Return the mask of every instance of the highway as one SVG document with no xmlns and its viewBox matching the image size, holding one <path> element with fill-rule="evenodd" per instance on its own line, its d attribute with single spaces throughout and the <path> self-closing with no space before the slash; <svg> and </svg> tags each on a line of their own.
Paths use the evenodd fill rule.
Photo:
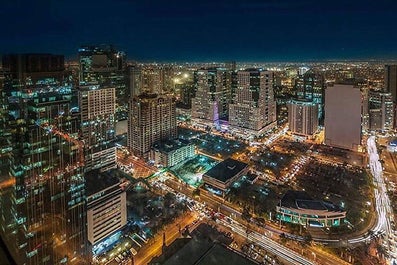
<svg viewBox="0 0 397 265">
<path fill-rule="evenodd" d="M 251 241 L 252 241 L 266 250 L 287 261 L 292 264 L 301 265 L 314 265 L 315 263 L 306 259 L 297 253 L 289 249 L 267 237 L 256 232 L 252 231 L 247 232 L 247 227 L 229 218 L 230 222 L 218 219 L 218 222 L 224 226 L 228 227 L 235 233 L 246 238 Z"/>
<path fill-rule="evenodd" d="M 374 179 L 375 191 L 375 199 L 377 215 L 378 216 L 377 223 L 373 229 L 373 233 L 378 234 L 385 234 L 386 240 L 387 245 L 386 250 L 390 257 L 390 263 L 394 262 L 397 258 L 396 247 L 396 243 L 393 239 L 397 232 L 391 228 L 391 223 L 394 219 L 392 210 L 387 192 L 386 184 L 385 184 L 383 176 L 383 169 L 377 149 L 375 136 L 370 136 L 367 141 L 367 148 L 369 159 L 370 170 L 372 174 Z M 350 240 L 347 242 L 352 243 L 362 240 L 367 240 L 368 236 Z"/>
</svg>

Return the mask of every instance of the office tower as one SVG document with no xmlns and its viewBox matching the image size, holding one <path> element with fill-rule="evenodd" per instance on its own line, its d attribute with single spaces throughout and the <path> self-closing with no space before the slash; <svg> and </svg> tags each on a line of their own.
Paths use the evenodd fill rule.
<svg viewBox="0 0 397 265">
<path fill-rule="evenodd" d="M 195 71 L 194 76 L 195 96 L 192 100 L 192 110 L 191 114 L 192 118 L 199 119 L 211 122 L 217 122 L 222 117 L 227 117 L 228 113 L 228 107 L 231 95 L 231 80 L 232 82 L 231 72 L 223 68 L 211 68 L 209 69 L 204 69 Z"/>
<path fill-rule="evenodd" d="M 120 187 L 120 178 L 114 176 L 111 172 L 99 173 L 96 171 L 92 171 L 86 175 L 87 189 L 87 228 L 88 240 L 93 247 L 93 252 L 96 252 L 96 244 L 100 242 L 107 237 L 124 227 L 127 223 L 126 192 Z"/>
<path fill-rule="evenodd" d="M 309 70 L 303 74 L 298 76 L 295 81 L 294 92 L 295 98 L 299 100 L 310 101 L 316 103 L 318 107 L 318 118 L 321 125 L 323 123 L 324 115 L 324 103 L 325 83 L 324 78 L 322 75 L 311 70 Z"/>
<path fill-rule="evenodd" d="M 72 88 L 63 70 L 63 56 L 47 54 L 21 54 L 3 56 L 3 67 L 10 70 L 5 76 L 1 91 L 1 101 L 7 111 L 2 117 L 0 141 L 1 149 L 7 164 L 3 165 L 0 178 L 0 233 L 17 264 L 84 264 L 86 251 L 85 208 L 85 192 L 83 144 L 78 138 L 79 120 L 71 111 Z"/>
<path fill-rule="evenodd" d="M 238 71 L 236 78 L 237 84 L 233 99 L 229 107 L 229 125 L 253 131 L 254 134 L 259 135 L 276 125 L 276 105 L 273 90 L 273 76 L 272 72 L 259 69 L 246 69 L 248 70 Z"/>
<path fill-rule="evenodd" d="M 393 113 L 394 115 L 393 128 L 397 128 L 397 107 L 396 109 L 397 103 L 397 65 L 386 65 L 385 68 L 385 85 L 384 92 L 386 92 L 391 93 L 393 104 Z"/>
<path fill-rule="evenodd" d="M 115 131 L 115 106 L 116 92 L 114 87 L 101 87 L 98 85 L 92 85 L 90 86 L 81 86 L 78 93 L 80 113 L 82 138 L 85 143 L 85 153 L 86 171 L 97 169 L 105 171 L 116 167 Z"/>
<path fill-rule="evenodd" d="M 369 130 L 389 130 L 393 128 L 393 124 L 394 116 L 392 96 L 391 93 L 389 93 L 378 91 L 369 91 L 368 100 L 369 124 Z"/>
<path fill-rule="evenodd" d="M 294 134 L 303 136 L 311 138 L 318 128 L 318 109 L 317 104 L 310 101 L 305 102 L 301 100 L 291 100 L 288 104 L 288 116 L 289 130 Z"/>
<path fill-rule="evenodd" d="M 114 87 L 116 92 L 116 102 L 120 109 L 126 109 L 128 102 L 129 92 L 127 88 L 125 53 L 116 49 L 111 45 L 89 45 L 80 47 L 78 51 L 79 55 L 80 71 L 79 77 L 80 85 L 99 85 L 102 87 Z"/>
<path fill-rule="evenodd" d="M 393 102 L 396 103 L 397 103 L 397 65 L 386 65 L 385 68 L 385 87 L 384 92 L 388 92 L 391 93 Z"/>
<path fill-rule="evenodd" d="M 362 97 L 360 89 L 356 88 L 351 85 L 343 85 L 337 84 L 332 87 L 327 87 L 325 94 L 325 144 L 335 147 L 357 151 L 361 143 L 361 125 L 362 103 Z"/>
<path fill-rule="evenodd" d="M 168 95 L 146 94 L 144 93 L 131 99 L 129 109 L 130 109 L 128 123 L 128 147 L 132 153 L 140 157 L 148 158 L 153 143 L 164 140 L 173 139 L 177 137 L 176 109 L 175 100 L 174 98 Z"/>
<path fill-rule="evenodd" d="M 159 65 L 155 64 L 153 65 L 146 65 L 141 68 L 142 83 L 141 86 L 141 92 L 150 93 L 160 94 L 172 92 L 174 88 L 174 83 L 173 79 L 174 73 L 173 67 L 168 65 Z"/>
</svg>

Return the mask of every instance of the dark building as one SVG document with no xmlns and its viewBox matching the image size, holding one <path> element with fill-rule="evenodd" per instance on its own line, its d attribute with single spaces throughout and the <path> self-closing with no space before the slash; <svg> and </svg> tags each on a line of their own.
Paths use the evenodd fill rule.
<svg viewBox="0 0 397 265">
<path fill-rule="evenodd" d="M 238 178 L 242 176 L 248 172 L 248 164 L 231 158 L 229 158 L 221 162 L 205 173 L 203 175 L 203 180 L 206 184 L 216 188 L 220 190 L 225 191 L 229 188 L 231 184 L 237 180 Z"/>
<path fill-rule="evenodd" d="M 202 224 L 192 231 L 192 238 L 182 238 L 178 239 L 168 246 L 163 245 L 163 251 L 162 255 L 153 259 L 149 264 L 152 265 L 183 265 L 187 264 L 208 265 L 221 265 L 225 264 L 232 265 L 254 265 L 258 263 L 252 260 L 227 246 L 233 240 L 212 227 L 206 224 Z"/>
<path fill-rule="evenodd" d="M 64 59 L 58 55 L 41 54 L 4 56 L 3 67 L 10 67 L 5 74 L 1 87 L 0 101 L 5 111 L 1 113 L 0 132 L 1 167 L 0 182 L 0 214 L 2 219 L 0 223 L 0 233 L 17 264 L 57 264 L 61 263 L 84 264 L 86 251 L 85 212 L 85 193 L 83 144 L 78 139 L 79 119 L 71 112 L 72 87 L 60 64 Z"/>
<path fill-rule="evenodd" d="M 393 102 L 396 103 L 397 101 L 397 65 L 386 65 L 385 68 L 385 92 L 388 92 L 392 94 Z"/>
<path fill-rule="evenodd" d="M 113 45 L 90 45 L 80 47 L 78 51 L 79 55 L 80 71 L 79 79 L 80 85 L 99 85 L 102 87 L 114 87 L 116 90 L 117 103 L 121 111 L 125 111 L 128 103 L 129 91 L 127 88 L 127 82 L 126 61 L 125 63 L 126 56 L 124 52 L 117 50 Z"/>
<path fill-rule="evenodd" d="M 392 93 L 391 94 L 393 103 L 394 115 L 394 122 L 393 127 L 396 128 L 397 126 L 397 112 L 396 108 L 397 102 L 397 65 L 386 65 L 385 68 L 385 85 L 384 92 Z"/>
<path fill-rule="evenodd" d="M 51 72 L 51 73 L 63 71 L 65 69 L 64 64 L 64 55 L 42 54 L 10 54 L 4 56 L 2 61 L 3 67 L 7 69 L 12 73 L 16 73 L 21 74 L 26 73 L 30 74 L 35 73 L 40 73 Z"/>
</svg>

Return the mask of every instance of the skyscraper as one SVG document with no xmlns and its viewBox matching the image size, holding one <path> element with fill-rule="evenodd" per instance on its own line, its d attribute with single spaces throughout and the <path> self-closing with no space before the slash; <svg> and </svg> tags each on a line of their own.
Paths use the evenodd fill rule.
<svg viewBox="0 0 397 265">
<path fill-rule="evenodd" d="M 393 128 L 394 114 L 392 97 L 391 93 L 389 93 L 378 91 L 369 91 L 368 100 L 369 124 L 369 130 L 389 130 Z"/>
<path fill-rule="evenodd" d="M 318 107 L 318 118 L 321 125 L 323 123 L 324 115 L 324 105 L 325 85 L 324 78 L 320 73 L 316 73 L 312 70 L 308 70 L 303 74 L 298 76 L 295 82 L 294 90 L 295 98 L 299 100 L 309 101 L 315 103 Z"/>
<path fill-rule="evenodd" d="M 145 158 L 149 158 L 149 153 L 153 144 L 158 141 L 176 138 L 177 136 L 176 110 L 175 99 L 171 96 L 167 95 L 147 94 L 144 93 L 130 100 L 128 126 L 128 147 L 133 154 Z"/>
<path fill-rule="evenodd" d="M 393 113 L 394 115 L 393 128 L 397 128 L 397 107 L 396 109 L 397 103 L 397 65 L 386 65 L 385 68 L 385 85 L 384 92 L 392 93 L 391 94 L 391 95 L 393 103 Z"/>
<path fill-rule="evenodd" d="M 357 151 L 361 143 L 361 127 L 362 119 L 361 121 L 362 107 L 362 95 L 360 89 L 356 88 L 351 85 L 343 85 L 337 84 L 332 87 L 327 87 L 325 94 L 325 144 L 335 147 Z"/>
<path fill-rule="evenodd" d="M 114 87 L 116 92 L 116 102 L 118 106 L 127 108 L 129 92 L 127 88 L 126 67 L 126 61 L 125 63 L 126 56 L 124 52 L 116 50 L 114 46 L 110 45 L 88 45 L 80 47 L 78 51 L 80 68 L 79 79 L 80 85 L 99 85 L 102 87 Z"/>
<path fill-rule="evenodd" d="M 198 119 L 211 122 L 217 122 L 219 119 L 228 115 L 228 107 L 231 95 L 231 84 L 232 80 L 231 73 L 229 70 L 222 68 L 211 68 L 209 69 L 204 69 L 195 71 L 194 76 L 195 96 L 192 100 L 192 108 L 191 112 L 192 118 Z"/>
<path fill-rule="evenodd" d="M 86 250 L 85 213 L 85 181 L 83 175 L 84 162 L 83 155 L 83 143 L 78 140 L 79 120 L 71 111 L 72 88 L 63 70 L 63 56 L 47 54 L 23 54 L 3 56 L 3 66 L 9 70 L 4 79 L 1 90 L 1 101 L 6 111 L 2 117 L 0 140 L 2 154 L 2 165 L 0 179 L 0 211 L 1 215 L 0 232 L 9 250 L 18 264 L 57 264 L 62 263 L 79 264 L 84 263 Z"/>
<path fill-rule="evenodd" d="M 386 65 L 385 68 L 385 92 L 387 92 L 391 93 L 393 101 L 395 104 L 397 101 L 397 65 Z"/>
<path fill-rule="evenodd" d="M 115 88 L 111 87 L 101 87 L 98 85 L 93 85 L 89 86 L 81 86 L 78 93 L 80 113 L 82 138 L 85 140 L 85 153 L 86 171 L 97 169 L 105 171 L 116 167 L 115 131 L 115 101 L 116 95 Z"/>
<path fill-rule="evenodd" d="M 238 71 L 236 78 L 237 85 L 236 85 L 232 102 L 229 106 L 229 125 L 249 130 L 254 134 L 259 136 L 261 134 L 265 131 L 272 128 L 276 125 L 276 105 L 273 90 L 273 76 L 272 72 L 259 69 L 246 69 L 248 70 Z"/>
</svg>

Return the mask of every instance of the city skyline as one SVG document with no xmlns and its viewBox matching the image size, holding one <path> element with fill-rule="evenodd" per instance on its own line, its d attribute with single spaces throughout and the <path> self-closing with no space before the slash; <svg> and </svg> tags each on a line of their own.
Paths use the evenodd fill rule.
<svg viewBox="0 0 397 265">
<path fill-rule="evenodd" d="M 6 38 L 0 45 L 0 52 L 4 54 L 14 52 L 48 52 L 66 55 L 66 59 L 77 59 L 77 49 L 82 45 L 93 43 L 113 43 L 120 49 L 126 51 L 129 59 L 141 61 L 161 61 L 165 62 L 196 61 L 304 61 L 360 59 L 397 59 L 397 49 L 393 47 L 397 37 L 391 34 L 396 25 L 393 11 L 397 5 L 393 1 L 383 0 L 375 2 L 369 1 L 350 1 L 346 4 L 342 1 L 329 1 L 320 3 L 310 0 L 296 2 L 288 0 L 282 1 L 241 1 L 232 3 L 222 0 L 215 3 L 207 0 L 187 3 L 182 1 L 167 2 L 163 1 L 137 2 L 118 0 L 109 5 L 106 1 L 86 2 L 40 1 L 33 4 L 26 1 L 4 3 L 1 18 L 2 23 L 9 26 L 4 29 Z"/>
</svg>

